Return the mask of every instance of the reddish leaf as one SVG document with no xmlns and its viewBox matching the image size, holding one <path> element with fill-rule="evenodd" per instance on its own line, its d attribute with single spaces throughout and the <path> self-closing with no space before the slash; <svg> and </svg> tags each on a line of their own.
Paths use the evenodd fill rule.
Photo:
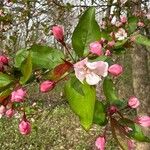
<svg viewBox="0 0 150 150">
<path fill-rule="evenodd" d="M 54 68 L 53 75 L 55 79 L 58 79 L 62 76 L 74 66 L 69 62 L 64 60 L 64 63 L 59 65 Z"/>
</svg>

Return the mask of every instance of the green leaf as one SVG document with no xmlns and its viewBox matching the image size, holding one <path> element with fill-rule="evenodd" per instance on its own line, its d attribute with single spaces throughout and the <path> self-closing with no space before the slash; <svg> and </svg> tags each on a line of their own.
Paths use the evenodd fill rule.
<svg viewBox="0 0 150 150">
<path fill-rule="evenodd" d="M 103 89 L 105 96 L 107 100 L 110 104 L 111 105 L 115 105 L 121 107 L 123 107 L 125 102 L 124 102 L 120 100 L 119 99 L 117 95 L 117 92 L 114 85 L 112 80 L 109 78 L 105 78 L 103 84 Z"/>
<path fill-rule="evenodd" d="M 87 55 L 89 51 L 89 44 L 92 42 L 99 40 L 101 36 L 100 31 L 99 25 L 98 24 L 95 19 L 95 9 L 93 8 L 88 8 L 85 12 L 80 19 L 78 24 L 73 33 L 72 40 L 72 45 L 74 50 L 79 57 Z"/>
<path fill-rule="evenodd" d="M 123 119 L 123 118 L 119 120 L 120 124 L 126 126 L 130 127 L 130 128 L 133 130 L 129 132 L 128 135 L 128 136 L 133 138 L 138 141 L 143 142 L 150 142 L 150 138 L 149 138 L 146 136 L 145 136 L 140 127 L 140 126 L 133 122 L 133 121 L 126 118 Z"/>
<path fill-rule="evenodd" d="M 79 116 L 81 124 L 86 130 L 88 130 L 92 124 L 93 121 L 94 109 L 96 95 L 96 91 L 94 87 L 87 84 L 82 84 L 79 80 L 74 77 L 73 77 L 66 83 L 65 88 L 65 94 L 71 108 L 74 112 L 75 114 Z M 77 88 L 78 86 L 78 90 Z"/>
<path fill-rule="evenodd" d="M 97 100 L 95 103 L 94 115 L 93 119 L 93 123 L 98 124 L 102 126 L 106 125 L 107 124 L 106 111 L 106 106 L 101 102 Z"/>
<path fill-rule="evenodd" d="M 32 62 L 31 53 L 29 53 L 28 56 L 21 66 L 21 71 L 23 76 L 21 77 L 20 82 L 21 84 L 25 84 L 28 80 L 30 77 L 32 73 Z"/>
<path fill-rule="evenodd" d="M 57 65 L 62 63 L 62 61 L 63 63 L 62 58 L 64 58 L 63 52 L 59 50 L 46 46 L 38 45 L 36 44 L 34 45 L 29 49 L 31 52 L 33 67 L 38 68 L 51 69 L 57 66 Z"/>
<path fill-rule="evenodd" d="M 125 43 L 126 43 L 128 39 L 124 39 L 126 40 L 118 41 L 116 42 L 114 46 L 114 49 L 118 49 L 122 48 Z"/>
<path fill-rule="evenodd" d="M 10 76 L 1 72 L 0 73 L 0 88 L 2 88 L 10 84 L 10 82 L 11 84 L 13 80 L 12 80 Z"/>
<path fill-rule="evenodd" d="M 15 56 L 15 62 L 14 66 L 17 68 L 20 68 L 22 64 L 28 56 L 29 53 L 30 52 L 25 49 L 22 49 L 18 51 Z"/>
<path fill-rule="evenodd" d="M 1 92 L 0 93 L 0 102 L 1 102 L 11 94 L 11 89 L 10 88 L 5 90 Z"/>
<path fill-rule="evenodd" d="M 130 17 L 129 16 L 128 23 L 128 29 L 130 33 L 132 33 L 136 30 L 138 21 L 138 18 L 134 16 Z"/>
<path fill-rule="evenodd" d="M 150 39 L 148 39 L 148 38 L 144 36 L 139 34 L 139 36 L 138 34 L 135 38 L 135 43 L 147 46 L 150 46 Z"/>
</svg>

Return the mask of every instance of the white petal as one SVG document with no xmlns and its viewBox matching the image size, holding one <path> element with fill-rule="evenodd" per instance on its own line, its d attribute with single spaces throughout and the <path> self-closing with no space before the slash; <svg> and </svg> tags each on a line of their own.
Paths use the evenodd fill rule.
<svg viewBox="0 0 150 150">
<path fill-rule="evenodd" d="M 89 69 L 94 70 L 92 69 L 96 69 L 97 65 L 97 62 L 94 62 L 90 63 L 92 62 L 87 62 L 86 65 Z"/>
<path fill-rule="evenodd" d="M 79 81 L 83 83 L 83 81 L 85 78 L 85 73 L 83 69 L 75 68 L 74 67 L 75 72 L 75 76 L 79 79 Z"/>
<path fill-rule="evenodd" d="M 93 72 L 100 76 L 106 77 L 108 73 L 108 63 L 107 62 L 99 61 L 97 63 L 97 67 Z"/>
<path fill-rule="evenodd" d="M 92 73 L 86 75 L 86 82 L 90 85 L 94 85 L 98 84 L 98 83 L 101 79 L 99 76 L 92 72 Z"/>
</svg>

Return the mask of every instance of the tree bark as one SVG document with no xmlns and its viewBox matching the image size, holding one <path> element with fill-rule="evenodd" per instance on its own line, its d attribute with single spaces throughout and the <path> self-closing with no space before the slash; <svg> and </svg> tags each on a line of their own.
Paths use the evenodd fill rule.
<svg viewBox="0 0 150 150">
<path fill-rule="evenodd" d="M 139 116 L 146 115 L 150 115 L 150 108 L 149 110 L 150 102 L 150 89 L 149 78 L 148 59 L 148 55 L 145 47 L 137 45 L 135 45 L 134 49 L 133 47 L 131 58 L 132 56 L 132 67 L 133 83 L 134 93 L 140 100 L 141 105 L 137 111 L 137 112 Z M 150 148 L 150 144 L 146 143 L 137 143 L 137 150 L 149 150 Z M 148 127 L 147 129 L 143 129 L 145 130 L 145 134 L 149 135 L 149 132 Z"/>
</svg>

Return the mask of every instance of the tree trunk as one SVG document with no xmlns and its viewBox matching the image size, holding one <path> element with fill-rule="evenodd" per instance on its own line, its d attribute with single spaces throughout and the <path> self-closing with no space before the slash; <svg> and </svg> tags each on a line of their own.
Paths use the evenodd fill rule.
<svg viewBox="0 0 150 150">
<path fill-rule="evenodd" d="M 149 78 L 148 59 L 148 55 L 145 47 L 136 45 L 133 49 L 131 57 L 132 57 L 132 66 L 133 84 L 134 92 L 135 96 L 137 96 L 140 100 L 141 105 L 137 111 L 138 115 L 150 115 L 150 111 L 149 107 L 150 101 L 150 89 Z M 149 150 L 150 148 L 150 144 L 146 143 L 137 143 L 137 149 L 135 150 Z M 146 134 L 148 135 L 149 132 L 147 127 L 147 129 L 144 129 Z"/>
</svg>

